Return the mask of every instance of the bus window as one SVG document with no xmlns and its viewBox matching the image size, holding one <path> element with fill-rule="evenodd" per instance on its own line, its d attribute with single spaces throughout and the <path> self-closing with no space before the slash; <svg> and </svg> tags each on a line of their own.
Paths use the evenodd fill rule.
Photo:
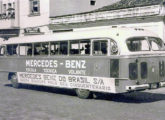
<svg viewBox="0 0 165 120">
<path fill-rule="evenodd" d="M 13 55 L 18 55 L 18 54 L 19 50 L 18 52 L 19 48 L 18 45 L 13 45 Z"/>
<path fill-rule="evenodd" d="M 77 54 L 82 55 L 89 55 L 90 53 L 90 40 L 77 40 L 75 41 L 71 41 L 70 44 L 70 54 L 73 55 L 79 55 Z"/>
<path fill-rule="evenodd" d="M 21 56 L 32 56 L 32 44 L 20 44 L 20 47 L 19 52 Z"/>
<path fill-rule="evenodd" d="M 151 47 L 153 49 L 151 50 L 158 51 L 164 51 L 165 49 L 164 45 L 162 40 L 158 38 L 149 37 L 148 39 Z"/>
<path fill-rule="evenodd" d="M 34 43 L 34 55 L 40 55 L 41 49 L 41 43 Z"/>
<path fill-rule="evenodd" d="M 7 45 L 7 55 L 10 56 L 14 55 L 18 55 L 18 45 Z"/>
<path fill-rule="evenodd" d="M 60 49 L 59 54 L 62 55 L 67 55 L 68 53 L 68 42 L 67 41 L 63 41 L 61 42 L 60 43 Z"/>
<path fill-rule="evenodd" d="M 7 54 L 8 56 L 12 55 L 12 45 L 7 45 Z"/>
<path fill-rule="evenodd" d="M 83 55 L 89 55 L 90 53 L 90 40 L 81 40 L 80 43 L 79 47 L 80 45 L 80 54 Z"/>
<path fill-rule="evenodd" d="M 50 45 L 50 54 L 53 55 L 58 55 L 59 53 L 59 51 L 60 47 L 59 42 L 51 42 Z"/>
<path fill-rule="evenodd" d="M 5 55 L 5 46 L 0 46 L 0 54 L 1 56 Z"/>
<path fill-rule="evenodd" d="M 115 55 L 118 54 L 118 47 L 116 42 L 112 40 L 110 42 L 110 53 L 111 55 Z"/>
<path fill-rule="evenodd" d="M 49 53 L 49 43 L 47 42 L 43 43 L 35 43 L 34 46 L 34 55 L 48 55 Z"/>
<path fill-rule="evenodd" d="M 78 40 L 76 41 L 70 41 L 70 54 L 72 55 L 79 54 L 80 50 L 79 52 L 79 41 Z"/>
<path fill-rule="evenodd" d="M 132 38 L 127 40 L 126 42 L 129 50 L 133 52 L 142 51 L 149 51 L 150 49 L 149 45 L 147 41 L 144 37 L 140 37 L 142 38 Z"/>
<path fill-rule="evenodd" d="M 109 42 L 105 41 L 99 40 L 98 41 L 94 41 L 93 44 L 93 54 L 96 55 L 106 55 L 107 53 L 107 43 Z"/>
<path fill-rule="evenodd" d="M 49 53 L 49 43 L 47 42 L 45 43 L 41 43 L 41 48 L 40 55 L 48 55 Z"/>
</svg>

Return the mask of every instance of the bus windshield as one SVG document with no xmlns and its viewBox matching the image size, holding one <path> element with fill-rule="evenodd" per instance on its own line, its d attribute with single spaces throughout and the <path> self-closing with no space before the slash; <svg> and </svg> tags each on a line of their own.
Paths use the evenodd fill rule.
<svg viewBox="0 0 165 120">
<path fill-rule="evenodd" d="M 151 51 L 149 50 L 158 51 L 165 51 L 165 49 L 163 41 L 161 39 L 153 37 L 135 37 L 137 38 L 132 38 L 127 40 L 126 43 L 128 48 L 131 52 L 146 51 Z"/>
</svg>

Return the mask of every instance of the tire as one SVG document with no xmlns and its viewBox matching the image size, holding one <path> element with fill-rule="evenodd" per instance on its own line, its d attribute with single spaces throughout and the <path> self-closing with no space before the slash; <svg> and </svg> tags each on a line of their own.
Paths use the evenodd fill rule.
<svg viewBox="0 0 165 120">
<path fill-rule="evenodd" d="M 11 77 L 11 81 L 12 87 L 17 88 L 21 87 L 20 86 L 20 84 L 18 82 L 17 75 L 15 74 L 14 73 Z"/>
<path fill-rule="evenodd" d="M 88 90 L 82 89 L 77 89 L 79 88 L 75 89 L 77 96 L 82 99 L 87 99 L 92 97 L 92 92 Z"/>
</svg>

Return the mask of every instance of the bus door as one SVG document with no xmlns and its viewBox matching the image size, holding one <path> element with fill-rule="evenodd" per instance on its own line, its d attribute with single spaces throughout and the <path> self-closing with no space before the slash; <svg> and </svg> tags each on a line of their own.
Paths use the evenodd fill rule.
<svg viewBox="0 0 165 120">
<path fill-rule="evenodd" d="M 139 80 L 140 84 L 152 83 L 156 83 L 160 82 L 159 77 L 159 69 L 158 62 L 157 58 L 149 57 L 147 58 L 139 58 L 138 63 L 139 63 L 138 67 L 139 65 Z"/>
</svg>

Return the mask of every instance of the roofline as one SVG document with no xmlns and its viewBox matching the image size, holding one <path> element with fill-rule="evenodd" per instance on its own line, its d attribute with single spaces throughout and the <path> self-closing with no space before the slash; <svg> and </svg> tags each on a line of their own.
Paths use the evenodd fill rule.
<svg viewBox="0 0 165 120">
<path fill-rule="evenodd" d="M 96 21 L 105 20 L 111 20 L 125 18 L 137 17 L 154 16 L 164 16 L 165 12 L 165 10 L 161 8 L 163 7 L 159 5 L 153 5 L 151 6 L 139 7 L 131 8 L 120 10 L 104 11 L 89 13 L 82 14 L 70 15 L 58 17 L 52 18 L 51 19 L 50 25 L 51 24 L 55 25 L 66 24 L 83 23 Z"/>
<path fill-rule="evenodd" d="M 64 17 L 76 15 L 79 15 L 93 13 L 102 12 L 113 11 L 126 9 L 133 8 L 147 7 L 152 6 L 160 6 L 163 4 L 151 4 L 153 5 L 148 5 L 138 6 L 132 7 L 120 8 L 108 10 L 99 10 L 101 11 L 97 10 L 99 11 L 95 10 L 86 12 L 77 13 L 73 14 L 69 14 L 56 16 L 51 16 L 48 18 L 53 18 Z"/>
</svg>

